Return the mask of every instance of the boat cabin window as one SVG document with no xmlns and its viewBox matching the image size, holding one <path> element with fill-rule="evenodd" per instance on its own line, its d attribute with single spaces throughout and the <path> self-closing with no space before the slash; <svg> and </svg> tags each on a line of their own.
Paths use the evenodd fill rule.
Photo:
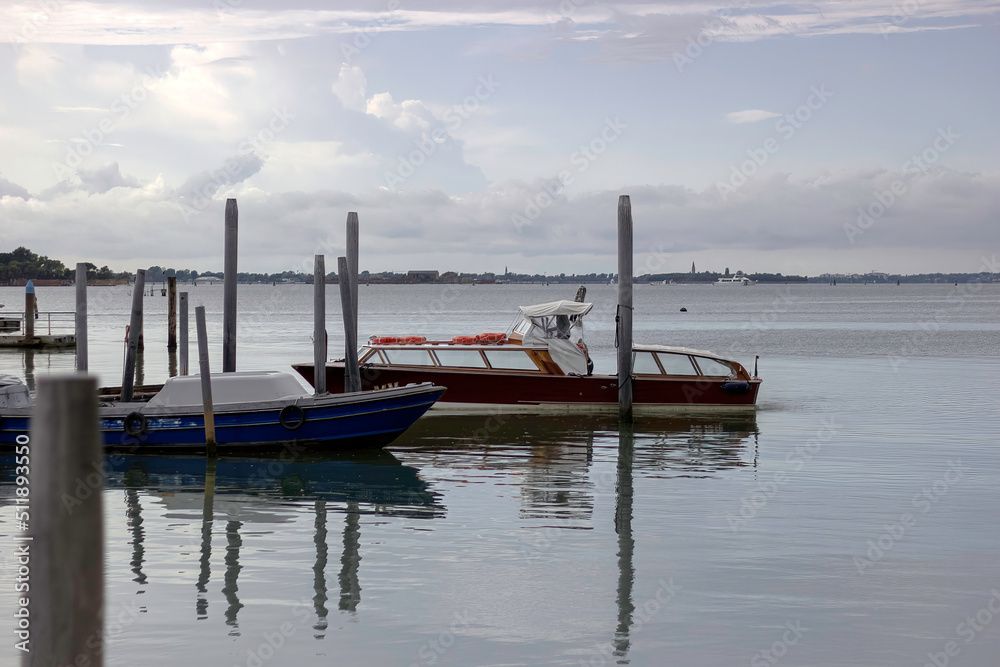
<svg viewBox="0 0 1000 667">
<path fill-rule="evenodd" d="M 634 353 L 633 366 L 633 372 L 637 374 L 650 375 L 662 375 L 661 371 L 654 357 L 653 353 L 645 351 L 638 351 Z"/>
<path fill-rule="evenodd" d="M 667 375 L 692 376 L 698 375 L 698 372 L 688 355 L 678 353 L 658 352 L 657 355 L 662 366 Z"/>
<path fill-rule="evenodd" d="M 380 352 L 388 359 L 388 363 L 396 365 L 423 366 L 433 366 L 434 362 L 429 352 L 424 349 L 384 349 Z"/>
<path fill-rule="evenodd" d="M 370 350 L 367 354 L 359 359 L 359 364 L 370 364 L 383 365 L 387 362 L 382 357 L 379 351 L 375 350 Z"/>
<path fill-rule="evenodd" d="M 526 370 L 537 371 L 538 368 L 527 352 L 522 349 L 492 349 L 483 351 L 491 367 L 495 369 L 514 370 Z"/>
<path fill-rule="evenodd" d="M 436 349 L 435 353 L 441 366 L 468 368 L 487 368 L 486 363 L 479 349 L 459 348 L 455 349 Z"/>
<path fill-rule="evenodd" d="M 705 357 L 696 357 L 697 364 L 700 368 L 703 375 L 712 376 L 735 377 L 736 373 L 735 369 L 729 364 L 719 360 Z"/>
</svg>

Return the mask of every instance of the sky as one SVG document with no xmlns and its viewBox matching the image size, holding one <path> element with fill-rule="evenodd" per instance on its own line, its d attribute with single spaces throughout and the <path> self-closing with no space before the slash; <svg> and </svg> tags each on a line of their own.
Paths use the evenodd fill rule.
<svg viewBox="0 0 1000 667">
<path fill-rule="evenodd" d="M 360 270 L 561 273 L 616 272 L 618 197 L 628 194 L 634 220 L 635 274 L 699 270 L 801 274 L 880 271 L 898 273 L 999 271 L 1000 238 L 1000 0 L 686 0 L 613 2 L 492 0 L 282 0 L 154 0 L 132 3 L 97 0 L 5 0 L 0 6 L 0 252 L 22 245 L 72 266 L 80 260 L 129 271 L 150 266 L 222 270 L 225 199 L 238 199 L 240 271 L 312 271 L 314 254 L 325 254 L 330 268 L 343 253 L 347 212 L 360 214 Z"/>
</svg>

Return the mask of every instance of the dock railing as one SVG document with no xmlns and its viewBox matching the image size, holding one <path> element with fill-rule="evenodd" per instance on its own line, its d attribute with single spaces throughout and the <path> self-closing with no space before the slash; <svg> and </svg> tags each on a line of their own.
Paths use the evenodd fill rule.
<svg viewBox="0 0 1000 667">
<path fill-rule="evenodd" d="M 50 311 L 39 313 L 35 319 L 34 326 L 35 335 L 70 335 L 75 334 L 75 313 L 71 311 Z M 25 329 L 25 313 L 21 311 L 5 311 L 0 311 L 0 334 L 24 333 Z"/>
</svg>

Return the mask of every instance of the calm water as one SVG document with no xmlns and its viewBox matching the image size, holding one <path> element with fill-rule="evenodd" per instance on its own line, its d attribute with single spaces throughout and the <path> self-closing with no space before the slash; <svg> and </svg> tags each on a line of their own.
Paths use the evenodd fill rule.
<svg viewBox="0 0 1000 667">
<path fill-rule="evenodd" d="M 107 554 L 107 664 L 116 665 L 712 665 L 996 665 L 1000 649 L 1000 357 L 1000 287 L 765 285 L 752 287 L 636 286 L 636 341 L 687 345 L 732 355 L 749 366 L 760 353 L 761 406 L 755 415 L 689 414 L 639 421 L 631 435 L 606 418 L 499 416 L 426 418 L 385 452 L 297 461 L 222 459 L 212 471 L 198 458 L 124 457 L 116 462 L 105 495 Z M 518 305 L 572 297 L 572 286 L 361 287 L 361 333 L 453 334 L 504 330 Z M 239 368 L 279 368 L 311 357 L 311 287 L 240 286 Z M 130 298 L 128 288 L 92 288 L 90 292 L 91 366 L 106 385 L 120 381 L 122 345 Z M 591 286 L 588 338 L 599 371 L 613 372 L 613 286 Z M 145 378 L 160 381 L 172 366 L 166 354 L 165 297 L 147 297 Z M 0 488 L 1 618 L 12 610 L 10 468 L 5 460 Z M 0 352 L 0 372 L 32 377 L 73 368 L 73 353 Z M 191 306 L 206 304 L 213 341 L 221 340 L 221 287 L 190 287 Z M 72 310 L 72 288 L 38 288 L 41 310 Z M 339 351 L 339 303 L 332 288 L 328 307 L 332 355 Z M 8 619 L 0 664 L 16 664 Z M 0 302 L 18 309 L 23 291 L 0 287 Z"/>
</svg>

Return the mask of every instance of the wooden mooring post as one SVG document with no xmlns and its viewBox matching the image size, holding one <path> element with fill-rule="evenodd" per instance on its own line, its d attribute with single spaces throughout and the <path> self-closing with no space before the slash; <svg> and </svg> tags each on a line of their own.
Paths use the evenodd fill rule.
<svg viewBox="0 0 1000 667">
<path fill-rule="evenodd" d="M 186 376 L 189 374 L 189 337 L 188 330 L 189 326 L 188 319 L 188 292 L 181 292 L 179 295 L 180 342 L 179 355 L 179 360 L 180 368 L 179 375 Z"/>
<path fill-rule="evenodd" d="M 76 278 L 75 291 L 76 299 L 75 322 L 76 352 L 76 368 L 79 373 L 86 373 L 88 369 L 87 292 L 86 263 L 77 263 L 76 268 Z"/>
<path fill-rule="evenodd" d="M 315 255 L 314 262 L 314 387 L 316 395 L 324 394 L 327 390 L 326 379 L 327 336 L 326 328 L 325 263 L 325 255 Z"/>
<path fill-rule="evenodd" d="M 339 283 L 345 334 L 345 360 L 344 389 L 345 393 L 361 391 L 360 373 L 357 352 L 357 324 L 354 318 L 354 309 L 350 284 L 348 263 L 346 257 L 338 257 L 338 267 Z"/>
<path fill-rule="evenodd" d="M 351 309 L 349 342 L 346 347 L 345 366 L 345 387 L 351 387 L 347 391 L 362 391 L 357 353 L 358 299 L 358 268 L 359 246 L 359 220 L 357 212 L 349 212 L 346 224 L 346 277 L 349 286 Z M 345 332 L 348 325 L 348 321 L 345 317 Z"/>
<path fill-rule="evenodd" d="M 196 306 L 196 324 L 199 354 L 199 363 L 202 393 L 206 444 L 206 452 L 209 457 L 215 457 L 217 453 L 211 380 L 205 311 L 204 306 Z"/>
<path fill-rule="evenodd" d="M 237 309 L 237 281 L 238 215 L 237 199 L 229 198 L 226 203 L 225 216 L 224 284 L 223 325 L 223 349 L 222 372 L 236 372 L 236 331 Z"/>
<path fill-rule="evenodd" d="M 177 325 L 176 298 L 177 294 L 176 285 L 176 276 L 169 276 L 167 280 L 168 312 L 168 339 L 167 346 L 168 350 L 176 350 L 177 346 Z"/>
<path fill-rule="evenodd" d="M 618 313 L 616 317 L 617 335 L 618 382 L 620 419 L 624 421 L 632 421 L 633 390 L 632 381 L 632 335 L 633 297 L 632 284 L 633 262 L 633 237 L 630 199 L 629 195 L 620 195 L 618 209 Z"/>
<path fill-rule="evenodd" d="M 132 304 L 124 368 L 123 370 L 121 400 L 127 402 L 132 400 L 136 372 L 136 357 L 138 353 L 141 322 L 142 318 L 145 281 L 145 269 L 138 269 L 136 273 L 135 285 L 132 294 Z"/>
<path fill-rule="evenodd" d="M 25 289 L 25 305 L 24 318 L 25 322 L 24 333 L 24 339 L 26 343 L 31 343 L 34 338 L 34 332 L 36 303 L 35 288 L 32 281 L 28 280 Z"/>
<path fill-rule="evenodd" d="M 77 376 L 51 376 L 38 379 L 36 399 L 31 421 L 30 442 L 22 444 L 31 457 L 30 487 L 32 491 L 29 536 L 21 544 L 19 552 L 30 558 L 31 582 L 30 593 L 21 593 L 29 602 L 26 608 L 30 624 L 25 630 L 30 631 L 29 652 L 22 654 L 21 667 L 48 667 L 52 665 L 86 665 L 101 667 L 106 643 L 103 639 L 104 595 L 102 492 L 104 484 L 102 444 L 99 429 L 96 378 Z M 15 637 L 21 626 L 15 611 Z"/>
</svg>

